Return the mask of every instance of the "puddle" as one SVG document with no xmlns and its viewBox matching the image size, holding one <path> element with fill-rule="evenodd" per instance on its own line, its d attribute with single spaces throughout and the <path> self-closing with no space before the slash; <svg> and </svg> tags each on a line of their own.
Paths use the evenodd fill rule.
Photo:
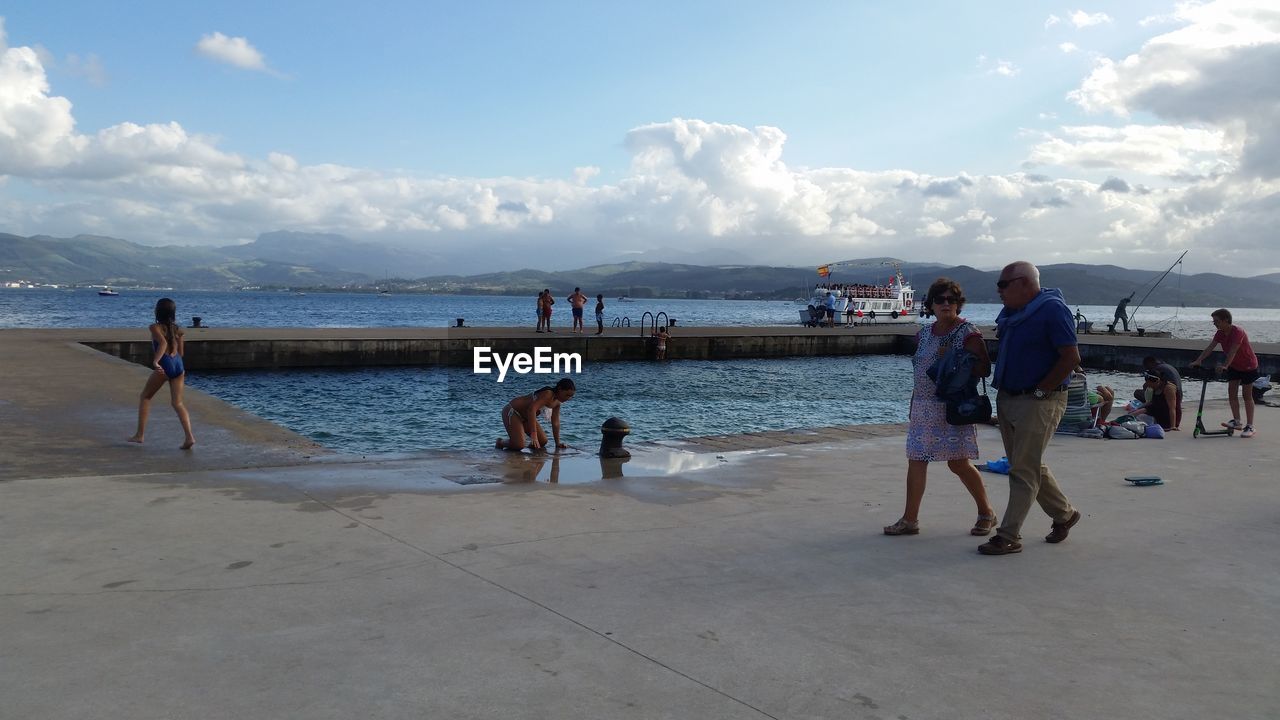
<svg viewBox="0 0 1280 720">
<path fill-rule="evenodd" d="M 434 452 L 417 456 L 362 462 L 316 462 L 308 465 L 219 472 L 219 476 L 247 484 L 286 485 L 327 496 L 330 492 L 345 496 L 353 491 L 386 493 L 401 492 L 481 491 L 485 488 L 530 486 L 599 485 L 619 490 L 618 480 L 634 479 L 642 482 L 627 486 L 628 491 L 645 487 L 643 480 L 663 479 L 723 488 L 741 486 L 750 473 L 736 472 L 750 458 L 785 456 L 777 451 L 749 450 L 718 453 L 697 452 L 665 446 L 631 447 L 632 457 L 619 459 L 603 458 L 580 450 L 559 454 Z"/>
<path fill-rule="evenodd" d="M 491 464 L 485 468 L 509 483 L 585 484 L 628 477 L 671 477 L 721 467 L 729 462 L 724 456 L 661 448 L 645 451 L 633 451 L 632 457 L 616 459 L 600 457 L 583 453 L 566 455 L 542 455 L 514 454 L 504 462 Z"/>
</svg>

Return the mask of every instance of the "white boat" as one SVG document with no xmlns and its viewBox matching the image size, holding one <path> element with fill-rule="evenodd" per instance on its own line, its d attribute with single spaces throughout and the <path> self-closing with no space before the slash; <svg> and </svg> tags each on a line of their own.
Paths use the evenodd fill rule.
<svg viewBox="0 0 1280 720">
<path fill-rule="evenodd" d="M 915 305 L 913 288 L 903 276 L 900 268 L 895 263 L 894 274 L 885 285 L 874 285 L 855 283 L 821 283 L 816 286 L 808 304 L 816 308 L 824 308 L 827 292 L 835 297 L 836 322 L 845 324 L 898 322 L 907 323 L 916 322 L 920 306 Z M 808 322 L 807 311 L 800 311 L 801 322 Z"/>
<path fill-rule="evenodd" d="M 108 286 L 105 286 L 97 292 L 99 296 L 118 296 L 119 294 L 117 291 L 113 290 Z"/>
<path fill-rule="evenodd" d="M 634 300 L 629 297 L 624 295 L 625 296 L 621 296 L 616 300 L 619 302 L 635 302 Z"/>
</svg>

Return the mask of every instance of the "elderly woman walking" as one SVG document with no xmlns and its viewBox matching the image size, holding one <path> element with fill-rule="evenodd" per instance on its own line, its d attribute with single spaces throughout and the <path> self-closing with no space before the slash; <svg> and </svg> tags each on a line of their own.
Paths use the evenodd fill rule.
<svg viewBox="0 0 1280 720">
<path fill-rule="evenodd" d="M 981 476 L 971 461 L 979 457 L 974 425 L 950 425 L 946 419 L 946 403 L 936 397 L 937 386 L 927 373 L 935 361 L 957 345 L 961 345 L 975 357 L 973 372 L 975 377 L 985 377 L 990 371 L 990 360 L 980 330 L 959 315 L 965 300 L 959 284 L 947 278 L 939 278 L 929 288 L 924 305 L 937 318 L 933 324 L 920 330 L 917 337 L 917 349 L 913 359 L 914 379 L 906 447 L 908 462 L 905 511 L 901 519 L 883 529 L 886 535 L 914 535 L 919 533 L 918 514 L 925 488 L 928 463 L 935 461 L 946 461 L 949 469 L 957 475 L 977 504 L 978 518 L 970 532 L 974 535 L 988 535 L 998 523 L 995 512 L 988 499 Z"/>
</svg>

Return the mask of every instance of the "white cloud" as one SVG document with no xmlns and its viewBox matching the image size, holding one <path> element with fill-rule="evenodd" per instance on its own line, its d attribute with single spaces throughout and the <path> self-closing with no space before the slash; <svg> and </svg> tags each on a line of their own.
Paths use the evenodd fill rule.
<svg viewBox="0 0 1280 720">
<path fill-rule="evenodd" d="M 1175 23 L 1177 20 L 1176 16 L 1172 14 L 1159 14 L 1145 17 L 1139 21 L 1139 26 L 1144 27 L 1148 27 L 1152 25 Z"/>
<path fill-rule="evenodd" d="M 1143 111 L 1174 122 L 1215 126 L 1242 145 L 1241 169 L 1268 178 L 1280 177 L 1280 87 L 1273 79 L 1280 75 L 1280 16 L 1269 2 L 1234 1 L 1179 5 L 1174 13 L 1185 26 L 1148 40 L 1138 52 L 1118 61 L 1100 58 L 1088 78 L 1068 97 L 1089 112 L 1109 112 L 1122 117 Z"/>
<path fill-rule="evenodd" d="M 1063 127 L 1055 134 L 1046 134 L 1030 153 L 1029 162 L 1036 165 L 1048 165 L 1087 170 L 1118 170 L 1156 176 L 1205 175 L 1232 172 L 1239 149 L 1222 131 L 1178 126 L 1127 125 L 1123 127 L 1085 126 Z"/>
<path fill-rule="evenodd" d="M 230 37 L 217 31 L 202 36 L 196 45 L 197 52 L 211 59 L 243 69 L 267 72 L 274 72 L 267 66 L 263 54 L 243 37 Z"/>
<path fill-rule="evenodd" d="M 727 246 L 755 262 L 807 264 L 841 256 L 894 255 L 923 260 L 961 257 L 972 266 L 996 266 L 1015 256 L 1045 262 L 1099 259 L 1142 267 L 1186 245 L 1211 248 L 1219 271 L 1250 271 L 1277 266 L 1272 230 L 1280 223 L 1277 183 L 1232 175 L 1240 151 L 1239 136 L 1209 122 L 1200 127 L 1065 127 L 1039 136 L 1030 156 L 1037 163 L 1099 175 L 1089 180 L 1026 173 L 938 176 L 904 170 L 871 172 L 848 168 L 794 168 L 785 161 L 786 133 L 773 126 L 750 127 L 682 118 L 635 127 L 622 138 L 632 163 L 619 177 L 602 183 L 594 166 L 584 163 L 567 178 L 424 178 L 330 164 L 305 164 L 282 152 L 243 158 L 174 123 L 120 123 L 100 130 L 78 131 L 69 99 L 53 94 L 39 57 L 32 48 L 8 48 L 0 56 L 0 183 L 0 227 L 9 232 L 67 235 L 90 231 L 149 243 L 229 244 L 275 228 L 338 233 L 357 239 L 410 243 L 492 268 L 497 257 L 524 264 L 532 241 L 551 262 L 568 265 L 606 259 L 620 248 L 642 252 L 668 246 L 694 251 Z M 1152 190 L 1134 191 L 1141 178 L 1099 184 L 1103 176 L 1135 173 L 1176 176 Z M 1146 111 L 1121 87 L 1112 96 Z M 36 193 L 8 194 L 14 185 L 38 188 Z"/>
<path fill-rule="evenodd" d="M 1055 14 L 1050 14 L 1046 19 L 1044 23 L 1044 28 L 1047 29 L 1060 23 L 1061 19 Z"/>
<path fill-rule="evenodd" d="M 999 59 L 993 61 L 985 55 L 978 55 L 976 62 L 978 68 L 984 70 L 985 74 L 992 75 L 999 75 L 1005 77 L 1014 77 L 1020 73 L 1020 68 L 1010 61 Z"/>
<path fill-rule="evenodd" d="M 1113 19 L 1104 12 L 1092 13 L 1088 13 L 1082 10 L 1078 10 L 1071 13 L 1069 17 L 1072 24 L 1077 28 L 1082 28 L 1111 23 Z"/>
<path fill-rule="evenodd" d="M 922 218 L 923 224 L 915 231 L 918 235 L 926 237 L 935 238 L 945 237 L 954 234 L 955 229 L 944 222 L 940 220 L 929 218 Z"/>
<path fill-rule="evenodd" d="M 1063 42 L 1058 45 L 1059 50 L 1063 52 L 1068 54 L 1080 51 L 1079 48 L 1075 43 L 1067 42 Z"/>
<path fill-rule="evenodd" d="M 85 78 L 92 84 L 96 86 L 104 86 L 107 82 L 107 74 L 100 58 L 95 54 L 91 53 L 83 57 L 73 53 L 66 56 L 65 67 L 68 73 Z"/>
</svg>

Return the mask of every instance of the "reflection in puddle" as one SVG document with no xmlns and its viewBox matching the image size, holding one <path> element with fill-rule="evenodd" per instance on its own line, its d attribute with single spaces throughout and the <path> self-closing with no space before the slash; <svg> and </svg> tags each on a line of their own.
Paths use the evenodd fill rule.
<svg viewBox="0 0 1280 720">
<path fill-rule="evenodd" d="M 511 454 L 502 465 L 484 468 L 502 476 L 506 483 L 527 483 L 540 482 L 560 484 L 581 484 L 628 477 L 667 477 L 724 466 L 729 462 L 725 457 L 663 448 L 659 450 L 634 452 L 630 458 L 604 458 L 583 453 L 534 455 L 526 453 Z"/>
</svg>

